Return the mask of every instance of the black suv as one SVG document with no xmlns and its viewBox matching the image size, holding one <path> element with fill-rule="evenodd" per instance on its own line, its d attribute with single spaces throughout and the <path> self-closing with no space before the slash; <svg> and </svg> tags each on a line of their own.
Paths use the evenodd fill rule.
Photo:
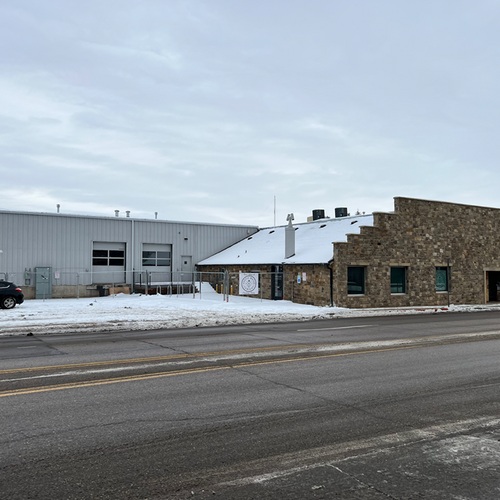
<svg viewBox="0 0 500 500">
<path fill-rule="evenodd" d="M 22 292 L 21 288 L 17 287 L 14 283 L 0 280 L 0 308 L 5 309 L 10 309 L 14 308 L 16 304 L 22 304 L 24 301 L 24 296 Z"/>
</svg>

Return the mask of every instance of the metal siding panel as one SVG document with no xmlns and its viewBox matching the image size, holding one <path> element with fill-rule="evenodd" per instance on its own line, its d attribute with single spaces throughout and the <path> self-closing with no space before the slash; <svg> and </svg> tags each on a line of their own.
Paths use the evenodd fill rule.
<svg viewBox="0 0 500 500">
<path fill-rule="evenodd" d="M 0 270 L 16 274 L 16 280 L 21 280 L 25 268 L 43 267 L 47 266 L 65 273 L 76 273 L 91 269 L 92 241 L 106 241 L 125 242 L 127 246 L 127 268 L 140 269 L 142 243 L 163 243 L 172 245 L 172 269 L 180 269 L 180 255 L 191 255 L 195 263 L 225 248 L 247 236 L 247 227 L 153 221 L 134 220 L 135 234 L 134 263 L 131 262 L 131 238 L 132 219 L 124 218 L 117 220 L 50 214 L 2 213 L 0 215 L 0 247 L 4 252 L 1 257 Z M 184 236 L 189 237 L 186 242 Z"/>
</svg>

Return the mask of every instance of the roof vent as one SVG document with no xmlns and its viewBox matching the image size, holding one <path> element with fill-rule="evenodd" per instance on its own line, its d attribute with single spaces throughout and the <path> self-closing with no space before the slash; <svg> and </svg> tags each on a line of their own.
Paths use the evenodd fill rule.
<svg viewBox="0 0 500 500">
<path fill-rule="evenodd" d="M 323 209 L 316 209 L 312 211 L 312 213 L 313 221 L 317 221 L 316 220 L 325 218 L 325 210 Z"/>
<path fill-rule="evenodd" d="M 338 207 L 340 208 L 335 208 L 335 217 L 337 218 L 344 217 L 348 216 L 347 208 L 345 207 Z"/>
<path fill-rule="evenodd" d="M 119 210 L 115 210 L 115 217 L 119 217 Z"/>
</svg>

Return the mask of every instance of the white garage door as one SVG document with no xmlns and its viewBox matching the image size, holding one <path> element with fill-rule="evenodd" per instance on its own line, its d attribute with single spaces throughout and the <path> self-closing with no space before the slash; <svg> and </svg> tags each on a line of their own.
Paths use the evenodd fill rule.
<svg viewBox="0 0 500 500">
<path fill-rule="evenodd" d="M 93 242 L 92 267 L 92 282 L 98 284 L 126 283 L 125 272 L 126 243 L 122 242 Z"/>
<path fill-rule="evenodd" d="M 172 245 L 168 244 L 161 244 L 143 243 L 142 258 L 142 269 L 151 274 L 151 282 L 157 283 L 172 282 L 171 267 L 171 255 Z"/>
</svg>

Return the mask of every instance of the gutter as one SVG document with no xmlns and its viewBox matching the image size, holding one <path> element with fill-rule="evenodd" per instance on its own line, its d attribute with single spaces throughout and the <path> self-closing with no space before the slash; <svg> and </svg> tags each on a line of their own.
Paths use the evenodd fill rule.
<svg viewBox="0 0 500 500">
<path fill-rule="evenodd" d="M 331 266 L 332 266 L 334 259 L 331 259 L 328 263 L 327 265 L 329 269 L 330 273 L 330 307 L 334 307 L 333 294 L 333 270 Z"/>
</svg>

